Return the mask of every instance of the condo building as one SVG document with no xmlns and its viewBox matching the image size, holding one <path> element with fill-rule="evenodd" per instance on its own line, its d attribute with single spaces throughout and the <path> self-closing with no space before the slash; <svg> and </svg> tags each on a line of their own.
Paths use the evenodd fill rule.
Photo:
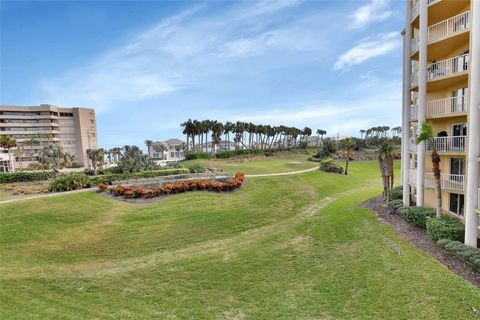
<svg viewBox="0 0 480 320">
<path fill-rule="evenodd" d="M 13 163 L 9 163 L 8 151 L 0 148 L 0 171 L 7 171 L 38 159 L 39 151 L 47 144 L 61 144 L 65 152 L 75 156 L 76 162 L 81 166 L 85 167 L 89 164 L 86 150 L 98 148 L 95 113 L 94 109 L 80 108 L 65 108 L 47 104 L 42 104 L 38 106 L 18 106 L 0 105 L 0 136 L 7 135 L 16 140 L 17 146 L 11 151 Z"/>
<path fill-rule="evenodd" d="M 406 27 L 403 33 L 404 41 L 403 61 L 402 156 L 402 179 L 405 206 L 413 204 L 418 206 L 435 207 L 435 181 L 432 171 L 431 151 L 433 146 L 424 143 L 416 144 L 416 138 L 423 122 L 431 122 L 434 132 L 434 145 L 441 159 L 442 212 L 456 217 L 465 223 L 465 244 L 476 248 L 480 231 L 479 217 L 480 213 L 480 29 L 480 0 L 406 0 Z"/>
</svg>

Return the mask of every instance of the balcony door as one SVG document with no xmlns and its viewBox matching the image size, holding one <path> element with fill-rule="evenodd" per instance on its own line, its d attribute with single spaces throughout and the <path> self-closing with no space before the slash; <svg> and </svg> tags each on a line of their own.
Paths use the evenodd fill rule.
<svg viewBox="0 0 480 320">
<path fill-rule="evenodd" d="M 464 216 L 464 196 L 463 194 L 459 194 L 451 193 L 450 196 L 450 201 L 449 210 L 453 213 L 460 216 Z"/>
<path fill-rule="evenodd" d="M 451 158 L 450 161 L 450 173 L 453 175 L 464 175 L 465 173 L 465 159 L 463 158 Z"/>
<path fill-rule="evenodd" d="M 455 137 L 462 136 L 466 136 L 467 134 L 467 124 L 465 123 L 460 123 L 458 124 L 453 124 L 452 127 L 452 136 L 457 136 Z"/>
<path fill-rule="evenodd" d="M 452 111 L 453 113 L 462 112 L 466 112 L 467 108 L 467 106 L 468 88 L 463 88 L 456 90 L 452 91 Z"/>
</svg>

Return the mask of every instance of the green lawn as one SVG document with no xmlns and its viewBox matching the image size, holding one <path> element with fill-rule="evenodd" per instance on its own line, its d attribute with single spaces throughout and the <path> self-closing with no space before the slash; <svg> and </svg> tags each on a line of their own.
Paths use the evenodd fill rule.
<svg viewBox="0 0 480 320">
<path fill-rule="evenodd" d="M 258 156 L 250 159 L 244 158 L 246 159 L 206 160 L 199 160 L 185 161 L 183 165 L 187 166 L 194 163 L 199 163 L 206 167 L 232 172 L 240 171 L 246 174 L 264 174 L 288 172 L 303 170 L 312 168 L 319 165 L 314 162 L 308 161 L 307 162 L 308 154 L 295 154 L 284 157 L 279 157 L 267 158 L 263 156 Z"/>
<path fill-rule="evenodd" d="M 376 195 L 381 189 L 375 162 L 351 164 L 350 176 L 331 175 L 318 171 L 297 175 L 248 179 L 245 187 L 233 193 L 223 194 L 200 192 L 172 196 L 151 204 L 132 204 L 110 199 L 90 192 L 0 205 L 0 275 L 1 319 L 49 318 L 82 319 L 88 318 L 157 319 L 360 319 L 480 319 L 480 290 L 452 273 L 446 268 L 395 234 L 390 227 L 378 221 L 372 212 L 358 207 L 360 202 Z"/>
</svg>

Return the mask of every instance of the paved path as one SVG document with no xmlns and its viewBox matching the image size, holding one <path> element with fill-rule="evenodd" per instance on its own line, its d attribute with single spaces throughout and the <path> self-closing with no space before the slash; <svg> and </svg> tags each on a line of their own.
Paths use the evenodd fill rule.
<svg viewBox="0 0 480 320">
<path fill-rule="evenodd" d="M 51 193 L 45 194 L 41 194 L 18 198 L 16 198 L 0 201 L 0 205 L 3 204 L 17 202 L 21 201 L 41 198 L 59 196 L 72 194 L 97 190 L 96 186 L 95 188 L 82 189 L 78 190 L 63 192 Z M 313 171 L 318 169 L 318 167 L 314 167 L 309 169 L 297 171 L 289 172 L 278 173 L 266 174 L 248 174 L 244 176 L 248 178 L 263 177 L 268 177 L 281 176 L 299 174 L 308 172 Z"/>
<path fill-rule="evenodd" d="M 313 168 L 297 171 L 280 173 L 264 174 L 247 174 L 244 176 L 250 178 L 259 177 L 264 177 L 281 176 L 290 175 L 299 174 L 316 170 L 318 170 L 319 167 L 315 167 Z"/>
</svg>

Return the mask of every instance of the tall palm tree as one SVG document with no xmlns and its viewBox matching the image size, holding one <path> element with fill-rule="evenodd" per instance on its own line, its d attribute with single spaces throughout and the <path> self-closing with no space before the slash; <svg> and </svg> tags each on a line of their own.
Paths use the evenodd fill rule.
<svg viewBox="0 0 480 320">
<path fill-rule="evenodd" d="M 342 140 L 342 145 L 347 152 L 346 160 L 345 175 L 348 175 L 348 169 L 350 157 L 351 150 L 352 150 L 355 144 L 354 140 L 350 138 L 346 138 Z"/>
<path fill-rule="evenodd" d="M 150 158 L 150 150 L 153 143 L 153 141 L 151 140 L 145 140 L 144 142 L 147 147 L 147 154 Z"/>
<path fill-rule="evenodd" d="M 1 136 L 0 139 L 0 147 L 7 149 L 8 154 L 9 158 L 10 170 L 11 172 L 15 172 L 15 165 L 13 160 L 12 162 L 11 149 L 17 146 L 16 140 L 9 136 Z"/>
<path fill-rule="evenodd" d="M 386 202 L 390 197 L 390 192 L 393 187 L 394 172 L 393 163 L 393 147 L 390 143 L 386 142 L 381 145 L 381 146 L 378 152 L 378 157 L 379 167 L 381 172 L 383 185 L 384 189 L 383 195 Z"/>
<path fill-rule="evenodd" d="M 101 148 L 99 149 L 87 149 L 87 155 L 90 160 L 92 163 L 93 171 L 93 175 L 97 175 L 97 171 L 98 165 L 103 163 L 104 160 L 105 150 Z"/>
<path fill-rule="evenodd" d="M 432 169 L 435 180 L 436 209 L 436 218 L 440 218 L 442 213 L 442 207 L 441 184 L 441 180 L 440 157 L 437 152 L 434 140 L 433 125 L 429 122 L 425 122 L 421 124 L 421 129 L 416 141 L 417 145 L 423 142 L 427 145 L 430 146 L 432 150 L 431 155 L 432 165 Z"/>
<path fill-rule="evenodd" d="M 361 135 L 361 139 L 363 139 L 363 137 L 366 132 L 366 130 L 362 129 L 360 131 Z"/>
</svg>

